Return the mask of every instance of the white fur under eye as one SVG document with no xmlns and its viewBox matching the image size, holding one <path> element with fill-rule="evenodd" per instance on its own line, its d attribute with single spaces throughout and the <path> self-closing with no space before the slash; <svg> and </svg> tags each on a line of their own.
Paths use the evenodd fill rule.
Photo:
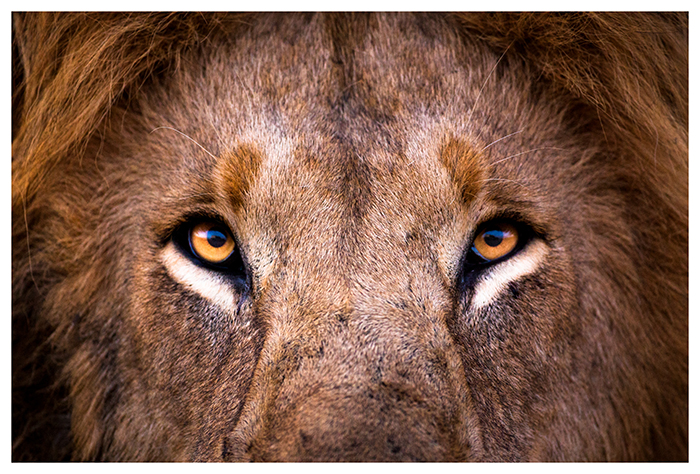
<svg viewBox="0 0 700 474">
<path fill-rule="evenodd" d="M 536 239 L 531 242 L 521 251 L 513 257 L 495 265 L 479 278 L 475 288 L 471 303 L 471 309 L 478 310 L 494 302 L 510 283 L 524 276 L 535 272 L 544 260 L 548 252 L 549 248 L 543 241 Z"/>
<path fill-rule="evenodd" d="M 180 253 L 172 242 L 169 242 L 160 253 L 160 258 L 171 278 L 198 294 L 205 299 L 230 314 L 235 314 L 239 298 L 236 291 L 226 279 L 214 272 L 198 266 Z"/>
</svg>

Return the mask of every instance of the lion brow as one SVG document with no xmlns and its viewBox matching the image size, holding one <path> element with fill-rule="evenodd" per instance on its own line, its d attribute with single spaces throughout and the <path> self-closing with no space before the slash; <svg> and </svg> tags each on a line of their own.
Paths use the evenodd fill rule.
<svg viewBox="0 0 700 474">
<path fill-rule="evenodd" d="M 482 168 L 480 165 L 480 155 L 464 142 L 455 138 L 450 138 L 442 148 L 440 158 L 442 163 L 447 169 L 451 176 L 452 180 L 456 186 L 464 203 L 469 203 L 476 196 L 482 182 Z"/>
</svg>

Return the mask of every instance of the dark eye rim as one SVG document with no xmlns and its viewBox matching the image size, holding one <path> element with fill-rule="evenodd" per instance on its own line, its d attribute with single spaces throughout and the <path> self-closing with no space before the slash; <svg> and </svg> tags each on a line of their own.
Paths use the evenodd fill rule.
<svg viewBox="0 0 700 474">
<path fill-rule="evenodd" d="M 200 266 L 243 281 L 247 281 L 248 274 L 246 262 L 240 245 L 233 230 L 220 218 L 205 216 L 197 216 L 185 219 L 175 230 L 172 235 L 171 239 L 180 252 L 196 265 Z M 215 263 L 210 262 L 198 256 L 194 250 L 191 241 L 191 230 L 198 225 L 204 223 L 210 223 L 227 230 L 234 242 L 234 249 L 229 257 L 225 260 L 221 262 Z"/>
<path fill-rule="evenodd" d="M 516 218 L 502 217 L 489 219 L 477 226 L 464 253 L 461 264 L 460 279 L 463 282 L 471 280 L 486 269 L 513 257 L 519 253 L 537 235 L 533 227 Z M 513 249 L 508 253 L 496 259 L 488 260 L 480 256 L 474 247 L 474 241 L 479 234 L 488 228 L 502 223 L 512 225 L 518 233 L 518 241 Z"/>
</svg>

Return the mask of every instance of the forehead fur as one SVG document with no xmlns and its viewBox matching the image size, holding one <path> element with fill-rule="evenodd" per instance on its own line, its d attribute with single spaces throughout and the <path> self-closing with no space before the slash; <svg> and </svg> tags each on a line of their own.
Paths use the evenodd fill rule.
<svg viewBox="0 0 700 474">
<path fill-rule="evenodd" d="M 29 15 L 15 14 L 13 36 L 22 49 L 13 49 L 15 68 L 13 100 L 13 157 L 20 158 L 14 165 L 13 196 L 30 199 L 48 168 L 73 148 L 79 147 L 97 128 L 112 106 L 138 87 L 151 74 L 176 65 L 183 51 L 202 42 L 218 31 L 231 31 L 245 27 L 247 15 L 201 15 L 143 14 L 125 15 L 56 14 L 47 13 Z M 687 55 L 687 15 L 670 13 L 665 15 L 585 14 L 570 15 L 486 14 L 455 15 L 450 21 L 466 32 L 476 32 L 499 53 L 508 50 L 532 62 L 544 77 L 593 106 L 598 111 L 608 139 L 623 144 L 639 141 L 635 136 L 626 136 L 625 130 L 641 126 L 648 130 L 647 136 L 659 137 L 657 146 L 671 146 L 667 137 L 679 134 L 687 123 L 687 108 L 683 105 L 687 92 L 687 68 L 680 70 L 675 57 Z M 350 38 L 370 20 L 359 15 L 357 20 L 341 15 L 338 21 L 328 21 L 337 57 L 347 54 L 352 43 Z M 662 90 L 668 99 L 668 116 L 678 121 L 664 121 L 652 100 Z M 341 61 L 342 77 L 352 77 L 351 63 Z M 620 75 L 615 68 L 622 64 L 628 68 L 629 74 Z M 30 140 L 36 130 L 42 130 L 40 136 Z M 668 37 L 679 38 L 676 43 L 668 43 Z M 650 35 L 658 35 L 658 40 L 649 41 Z M 98 55 L 83 52 L 98 49 Z"/>
</svg>

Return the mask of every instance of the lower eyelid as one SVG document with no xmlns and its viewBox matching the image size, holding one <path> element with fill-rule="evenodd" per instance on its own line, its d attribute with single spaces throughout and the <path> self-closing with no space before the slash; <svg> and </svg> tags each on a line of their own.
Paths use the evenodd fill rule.
<svg viewBox="0 0 700 474">
<path fill-rule="evenodd" d="M 235 289 L 226 278 L 215 271 L 204 268 L 196 264 L 182 254 L 173 242 L 169 242 L 160 252 L 160 260 L 170 277 L 180 284 L 189 289 L 223 310 L 235 314 L 238 302 L 240 298 L 240 292 Z"/>
<path fill-rule="evenodd" d="M 473 294 L 470 306 L 472 310 L 477 310 L 490 304 L 498 298 L 510 283 L 514 282 L 525 276 L 536 272 L 541 266 L 549 253 L 550 248 L 541 238 L 532 238 L 514 257 L 502 261 L 490 267 L 488 271 L 479 276 L 475 281 Z"/>
</svg>

